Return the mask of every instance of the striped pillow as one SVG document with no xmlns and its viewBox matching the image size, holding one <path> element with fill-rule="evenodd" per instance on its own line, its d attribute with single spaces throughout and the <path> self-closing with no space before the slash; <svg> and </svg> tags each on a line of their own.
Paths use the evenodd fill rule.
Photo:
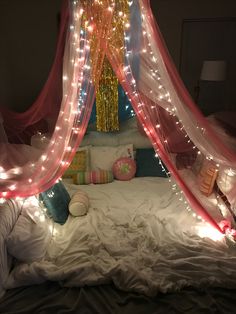
<svg viewBox="0 0 236 314">
<path fill-rule="evenodd" d="M 203 162 L 201 169 L 198 175 L 198 179 L 199 189 L 201 193 L 207 196 L 208 196 L 212 193 L 213 189 L 216 179 L 218 172 L 218 170 L 214 162 L 206 160 L 206 161 Z"/>
<path fill-rule="evenodd" d="M 114 179 L 112 171 L 106 170 L 95 170 L 97 171 L 92 171 L 78 172 L 74 177 L 74 184 L 80 184 L 78 185 L 87 184 L 92 184 L 90 183 L 97 184 L 103 184 L 112 182 Z"/>
<path fill-rule="evenodd" d="M 79 190 L 72 196 L 70 203 L 69 204 L 69 211 L 71 215 L 76 216 L 81 216 L 86 214 L 88 210 L 89 206 L 89 199 L 87 193 L 83 191 Z"/>
</svg>

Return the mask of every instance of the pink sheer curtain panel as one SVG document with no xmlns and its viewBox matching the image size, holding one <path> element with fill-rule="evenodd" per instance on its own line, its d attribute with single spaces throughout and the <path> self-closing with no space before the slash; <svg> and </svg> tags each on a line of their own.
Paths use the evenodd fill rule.
<svg viewBox="0 0 236 314">
<path fill-rule="evenodd" d="M 142 31 L 140 32 L 139 65 L 139 73 L 138 78 L 134 72 L 131 61 L 133 54 L 137 53 L 136 48 L 131 46 L 126 43 L 125 48 L 126 56 L 121 63 L 119 57 L 113 48 L 108 44 L 107 55 L 123 87 L 130 98 L 138 119 L 142 125 L 152 143 L 157 155 L 161 158 L 180 187 L 191 208 L 195 210 L 200 219 L 206 220 L 213 226 L 220 231 L 219 223 L 223 218 L 216 201 L 217 195 L 213 202 L 205 200 L 198 187 L 198 174 L 195 173 L 191 163 L 187 169 L 179 170 L 176 165 L 176 162 L 178 154 L 188 154 L 194 161 L 199 158 L 213 161 L 218 168 L 221 166 L 235 167 L 235 153 L 228 147 L 223 142 L 217 135 L 207 120 L 198 110 L 184 87 L 182 82 L 168 53 L 158 28 L 152 14 L 149 1 L 144 0 L 140 0 L 139 3 L 142 14 Z M 134 5 L 130 5 L 131 12 Z M 129 30 L 127 30 L 127 36 L 129 36 Z"/>
<path fill-rule="evenodd" d="M 39 109 L 35 103 L 25 114 L 17 114 L 6 111 L 3 112 L 3 122 L 4 134 L 3 140 L 0 144 L 1 153 L 0 158 L 0 198 L 21 197 L 38 194 L 53 185 L 62 175 L 69 165 L 84 134 L 87 127 L 95 97 L 96 83 L 91 79 L 93 71 L 99 75 L 104 53 L 100 43 L 106 39 L 113 13 L 108 9 L 104 12 L 100 6 L 93 6 L 85 1 L 64 2 L 62 10 L 62 25 L 57 48 L 56 59 L 50 76 L 38 100 Z M 47 120 L 48 128 L 52 132 L 45 135 L 47 141 L 36 147 L 25 144 L 17 144 L 6 142 L 8 130 L 5 126 L 8 120 L 9 128 L 19 118 L 22 125 L 30 126 L 42 118 L 47 119 L 49 116 L 54 118 Z M 63 53 L 63 38 L 66 29 L 66 41 Z M 93 14 L 97 14 L 104 19 L 93 19 Z M 61 72 L 62 59 L 63 55 L 63 70 Z M 91 54 L 95 57 L 91 63 Z M 110 4 L 107 0 L 107 9 Z M 60 86 L 62 84 L 62 97 Z M 60 103 L 55 102 L 61 98 Z M 53 76 L 57 72 L 58 77 Z M 92 40 L 93 36 L 97 40 Z M 51 97 L 44 97 L 46 95 Z"/>
</svg>

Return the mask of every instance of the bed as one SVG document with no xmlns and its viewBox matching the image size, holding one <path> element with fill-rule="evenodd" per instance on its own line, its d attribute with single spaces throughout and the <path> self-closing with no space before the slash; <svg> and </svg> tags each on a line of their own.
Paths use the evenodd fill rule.
<svg viewBox="0 0 236 314">
<path fill-rule="evenodd" d="M 89 202 L 87 214 L 75 217 L 70 214 L 63 225 L 48 219 L 38 202 L 23 203 L 9 201 L 7 205 L 0 208 L 1 273 L 0 288 L 1 294 L 0 313 L 23 313 L 38 313 L 76 313 L 82 309 L 86 313 L 161 313 L 169 311 L 175 313 L 233 313 L 234 298 L 236 290 L 236 262 L 235 245 L 205 223 L 196 220 L 187 210 L 180 191 L 172 186 L 168 178 L 157 176 L 139 176 L 127 181 L 114 180 L 108 183 L 80 185 L 70 183 L 67 178 L 62 181 L 72 200 L 78 191 L 85 193 Z M 17 232 L 25 236 L 30 235 L 30 245 L 17 250 L 17 242 L 20 237 Z M 22 218 L 27 219 L 30 233 L 27 230 L 26 225 L 16 228 Z M 36 224 L 41 228 L 38 234 L 30 231 Z M 28 259 L 24 261 L 14 258 L 17 253 Z M 98 152 L 105 147 L 95 149 L 94 154 L 98 163 Z M 130 155 L 130 144 L 125 144 L 128 152 Z M 32 243 L 37 247 L 35 255 Z M 83 150 L 88 150 L 87 143 Z M 35 217 L 32 213 L 39 212 Z M 36 234 L 35 242 L 32 236 Z M 16 237 L 11 238 L 12 232 Z M 36 212 L 35 207 L 40 206 Z"/>
<path fill-rule="evenodd" d="M 24 286 L 39 285 L 53 289 L 47 282 L 59 282 L 61 287 L 81 287 L 103 285 L 113 285 L 113 288 L 99 288 L 115 291 L 123 290 L 134 296 L 140 295 L 153 298 L 162 293 L 173 294 L 189 287 L 201 289 L 210 288 L 236 288 L 236 273 L 235 266 L 236 258 L 234 246 L 229 246 L 224 240 L 216 241 L 198 235 L 204 236 L 204 227 L 190 215 L 186 215 L 186 210 L 175 191 L 170 190 L 168 179 L 164 178 L 135 178 L 130 181 L 124 182 L 116 181 L 108 184 L 79 186 L 89 194 L 90 204 L 88 214 L 81 217 L 69 216 L 64 226 L 54 223 L 53 235 L 48 244 L 45 256 L 40 261 L 16 264 L 5 279 L 4 288 L 12 289 Z M 77 185 L 65 184 L 71 195 L 78 189 Z"/>
</svg>

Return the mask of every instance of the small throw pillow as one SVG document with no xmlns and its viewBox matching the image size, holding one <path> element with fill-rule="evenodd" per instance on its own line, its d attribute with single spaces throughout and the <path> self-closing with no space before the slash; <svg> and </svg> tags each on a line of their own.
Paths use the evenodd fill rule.
<svg viewBox="0 0 236 314">
<path fill-rule="evenodd" d="M 81 152 L 81 151 L 85 152 L 86 158 L 86 164 L 85 171 L 90 171 L 90 151 L 91 145 L 86 145 L 88 146 L 78 147 L 77 152 Z"/>
<path fill-rule="evenodd" d="M 83 185 L 91 184 L 92 183 L 91 176 L 91 171 L 83 171 L 79 172 L 75 175 L 73 179 L 74 179 L 73 182 L 74 184 Z"/>
<path fill-rule="evenodd" d="M 133 149 L 133 144 L 128 144 L 126 145 L 122 145 L 111 147 L 113 146 L 92 146 L 90 149 L 90 154 L 91 170 L 106 170 L 111 171 L 114 163 L 118 158 L 123 157 L 129 157 L 134 158 Z"/>
<path fill-rule="evenodd" d="M 136 152 L 136 164 L 137 166 L 136 177 L 148 177 L 146 176 L 155 177 L 167 177 L 167 176 L 166 172 L 168 172 L 168 171 L 163 164 L 163 166 L 166 170 L 166 171 L 163 171 L 163 169 L 159 163 L 159 159 L 155 157 L 155 152 L 153 148 L 148 148 L 146 149 L 137 149 Z"/>
<path fill-rule="evenodd" d="M 60 181 L 46 191 L 41 193 L 40 192 L 39 198 L 47 209 L 47 213 L 56 223 L 63 224 L 66 222 L 69 212 L 68 206 L 69 207 L 70 198 L 69 194 L 61 181 Z"/>
<path fill-rule="evenodd" d="M 90 183 L 97 184 L 103 184 L 112 182 L 114 179 L 112 171 L 104 170 L 98 170 L 96 171 L 90 171 L 82 172 L 78 172 L 76 176 L 74 176 L 74 184 L 84 185 L 85 184 L 92 184 Z"/>
<path fill-rule="evenodd" d="M 218 172 L 218 170 L 214 162 L 206 160 L 205 160 L 202 165 L 201 169 L 198 175 L 198 183 L 200 192 L 205 195 L 208 196 L 212 193 L 213 189 L 216 179 Z"/>
<path fill-rule="evenodd" d="M 78 171 L 86 171 L 87 169 L 87 154 L 86 150 L 81 150 L 77 151 L 70 165 L 63 175 L 63 178 L 73 178 L 75 174 L 76 175 Z"/>
<path fill-rule="evenodd" d="M 69 211 L 71 215 L 76 216 L 81 216 L 86 214 L 88 210 L 89 206 L 89 199 L 87 193 L 83 191 L 79 190 L 72 196 L 70 203 L 69 204 Z"/>
<path fill-rule="evenodd" d="M 125 181 L 130 180 L 135 176 L 136 170 L 136 163 L 133 159 L 126 157 L 122 157 L 124 158 L 119 158 L 113 165 L 113 169 L 112 167 L 114 177 L 118 180 Z"/>
<path fill-rule="evenodd" d="M 187 169 L 191 168 L 194 164 L 196 160 L 197 156 L 197 153 L 195 152 L 190 151 L 190 152 L 181 153 L 177 153 L 176 156 L 176 166 L 178 170 L 181 170 L 187 168 Z"/>
</svg>

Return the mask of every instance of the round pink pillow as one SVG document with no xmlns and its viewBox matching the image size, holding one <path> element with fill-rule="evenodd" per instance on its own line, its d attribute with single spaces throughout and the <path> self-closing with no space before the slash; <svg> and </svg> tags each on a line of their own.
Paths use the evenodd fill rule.
<svg viewBox="0 0 236 314">
<path fill-rule="evenodd" d="M 115 162 L 113 165 L 112 169 L 115 179 L 123 181 L 131 180 L 135 175 L 136 171 L 136 164 L 134 160 L 128 157 L 122 157 L 115 161 Z"/>
</svg>

